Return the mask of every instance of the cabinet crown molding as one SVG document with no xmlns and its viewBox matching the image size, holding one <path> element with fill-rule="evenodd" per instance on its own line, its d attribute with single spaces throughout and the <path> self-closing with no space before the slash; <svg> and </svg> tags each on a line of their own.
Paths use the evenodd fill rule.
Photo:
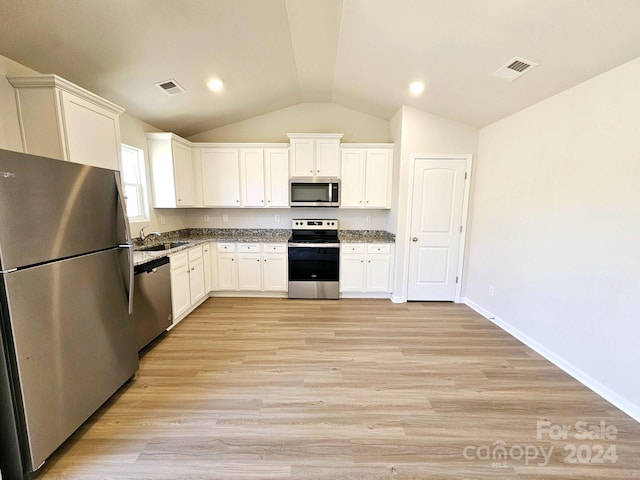
<svg viewBox="0 0 640 480">
<path fill-rule="evenodd" d="M 287 133 L 288 139 L 297 138 L 313 138 L 340 139 L 345 135 L 342 133 Z"/>
<path fill-rule="evenodd" d="M 9 76 L 5 77 L 14 88 L 56 88 L 62 91 L 65 91 L 90 101 L 118 115 L 123 113 L 125 109 L 97 95 L 54 74 L 40 74 L 36 75 L 29 75 Z"/>
<path fill-rule="evenodd" d="M 394 143 L 341 143 L 339 147 L 343 149 L 348 148 L 383 148 L 394 149 Z"/>
<path fill-rule="evenodd" d="M 172 140 L 185 145 L 186 146 L 191 147 L 193 146 L 192 142 L 181 137 L 171 132 L 146 132 L 145 135 L 150 140 Z"/>
</svg>

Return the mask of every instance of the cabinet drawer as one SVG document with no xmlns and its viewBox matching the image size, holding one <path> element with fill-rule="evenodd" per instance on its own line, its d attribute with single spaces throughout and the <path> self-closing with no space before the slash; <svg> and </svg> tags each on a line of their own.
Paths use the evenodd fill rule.
<svg viewBox="0 0 640 480">
<path fill-rule="evenodd" d="M 217 246 L 217 251 L 220 252 L 234 252 L 235 250 L 235 244 L 233 243 L 218 243 Z"/>
<path fill-rule="evenodd" d="M 195 247 L 188 250 L 188 259 L 190 263 L 195 261 L 201 259 L 203 255 L 202 246 L 197 246 L 199 247 Z"/>
<path fill-rule="evenodd" d="M 170 269 L 171 271 L 188 268 L 188 255 L 187 251 L 182 251 L 182 252 L 170 255 Z"/>
<path fill-rule="evenodd" d="M 267 244 L 263 244 L 263 252 L 268 253 L 287 253 L 287 244 L 275 243 L 269 243 Z"/>
<path fill-rule="evenodd" d="M 351 243 L 344 243 L 342 244 L 341 245 L 341 253 L 344 254 L 360 254 L 365 253 L 365 245 L 363 244 Z"/>
<path fill-rule="evenodd" d="M 238 252 L 243 253 L 259 253 L 260 251 L 260 244 L 246 243 L 242 243 L 238 244 Z"/>
<path fill-rule="evenodd" d="M 388 254 L 391 252 L 391 244 L 370 244 L 368 245 L 367 246 L 367 253 L 371 253 Z"/>
</svg>

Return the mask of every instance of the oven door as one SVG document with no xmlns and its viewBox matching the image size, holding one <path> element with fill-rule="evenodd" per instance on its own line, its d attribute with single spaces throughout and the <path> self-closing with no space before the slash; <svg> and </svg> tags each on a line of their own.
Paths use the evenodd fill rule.
<svg viewBox="0 0 640 480">
<path fill-rule="evenodd" d="M 339 244 L 303 244 L 290 243 L 289 248 L 288 262 L 289 270 L 289 298 L 338 298 L 339 284 Z"/>
</svg>

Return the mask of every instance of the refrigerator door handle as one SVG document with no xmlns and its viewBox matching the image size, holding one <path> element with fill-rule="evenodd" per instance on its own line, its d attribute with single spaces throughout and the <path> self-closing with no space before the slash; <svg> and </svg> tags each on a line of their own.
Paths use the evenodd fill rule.
<svg viewBox="0 0 640 480">
<path fill-rule="evenodd" d="M 116 170 L 114 173 L 117 190 L 118 200 L 122 217 L 122 221 L 126 240 L 126 244 L 120 244 L 119 247 L 128 249 L 128 265 L 129 267 L 128 278 L 125 284 L 125 289 L 128 293 L 128 313 L 131 315 L 133 311 L 134 279 L 134 271 L 133 248 L 132 241 L 126 209 L 125 197 L 124 197 L 122 189 L 120 173 Z"/>
</svg>

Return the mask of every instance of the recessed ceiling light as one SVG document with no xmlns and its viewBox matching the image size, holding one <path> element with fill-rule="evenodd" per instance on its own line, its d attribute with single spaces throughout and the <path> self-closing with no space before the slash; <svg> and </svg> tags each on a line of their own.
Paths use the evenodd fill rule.
<svg viewBox="0 0 640 480">
<path fill-rule="evenodd" d="M 215 92 L 218 92 L 222 90 L 224 86 L 223 81 L 220 79 L 213 79 L 209 81 L 208 80 L 207 85 L 209 89 Z"/>
<path fill-rule="evenodd" d="M 410 84 L 409 89 L 411 94 L 414 95 L 420 95 L 424 90 L 425 86 L 423 82 L 419 81 L 415 81 Z"/>
</svg>

